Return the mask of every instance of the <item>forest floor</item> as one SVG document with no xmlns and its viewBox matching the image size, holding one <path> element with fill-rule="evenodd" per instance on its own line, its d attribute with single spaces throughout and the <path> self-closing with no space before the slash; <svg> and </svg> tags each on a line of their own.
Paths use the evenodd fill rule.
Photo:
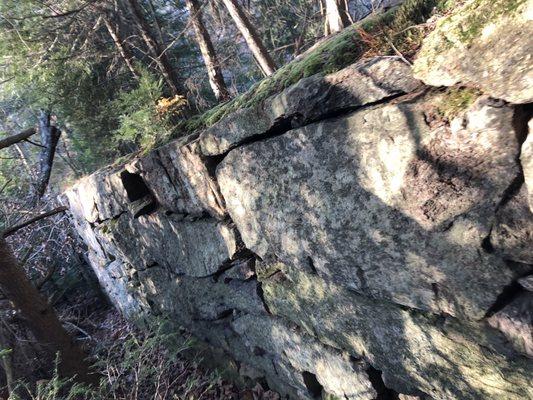
<svg viewBox="0 0 533 400">
<path fill-rule="evenodd" d="M 83 316 L 73 314 L 63 313 L 62 318 L 65 322 L 77 319 L 76 323 L 69 323 L 72 333 L 77 335 L 78 339 L 84 342 L 84 347 L 94 361 L 94 370 L 102 376 L 101 380 L 105 393 L 105 398 L 120 400 L 244 400 L 280 400 L 279 394 L 262 387 L 259 383 L 253 388 L 239 388 L 234 384 L 223 379 L 216 370 L 211 370 L 202 366 L 202 354 L 194 353 L 191 348 L 191 339 L 173 334 L 137 328 L 134 324 L 124 319 L 120 313 L 110 305 L 98 306 L 94 311 Z"/>
</svg>

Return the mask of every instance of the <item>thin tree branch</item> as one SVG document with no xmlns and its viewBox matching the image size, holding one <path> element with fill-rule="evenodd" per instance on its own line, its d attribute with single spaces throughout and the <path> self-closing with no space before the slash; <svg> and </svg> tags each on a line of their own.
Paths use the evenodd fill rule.
<svg viewBox="0 0 533 400">
<path fill-rule="evenodd" d="M 8 228 L 4 230 L 0 236 L 7 237 L 12 235 L 19 230 L 32 224 L 43 219 L 65 211 L 69 208 L 65 206 L 61 206 L 54 209 L 50 211 L 43 213 L 24 222 L 14 226 Z"/>
</svg>

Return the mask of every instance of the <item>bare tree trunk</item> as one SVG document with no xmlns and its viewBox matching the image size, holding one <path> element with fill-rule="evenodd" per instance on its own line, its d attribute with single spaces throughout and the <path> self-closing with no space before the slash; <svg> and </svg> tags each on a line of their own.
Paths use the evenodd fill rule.
<svg viewBox="0 0 533 400">
<path fill-rule="evenodd" d="M 123 60 L 135 79 L 138 79 L 139 77 L 133 66 L 132 61 L 133 58 L 130 52 L 126 47 L 122 39 L 121 39 L 119 30 L 118 26 L 114 26 L 107 16 L 103 18 L 103 20 L 108 32 L 112 39 L 119 53 Z"/>
<path fill-rule="evenodd" d="M 344 28 L 349 25 L 349 20 L 344 5 L 344 0 L 325 0 L 326 12 L 326 19 L 330 34 L 338 32 Z"/>
<path fill-rule="evenodd" d="M 154 20 L 155 27 L 157 35 L 157 37 L 160 43 L 163 44 L 164 42 L 162 31 L 157 15 L 156 10 L 151 0 L 147 0 L 149 1 L 147 2 Z"/>
<path fill-rule="evenodd" d="M 207 71 L 210 85 L 218 101 L 223 101 L 228 99 L 229 95 L 216 54 L 215 50 L 208 32 L 202 21 L 201 10 L 197 0 L 185 0 L 187 7 L 189 10 L 191 19 L 195 34 Z"/>
<path fill-rule="evenodd" d="M 36 132 L 35 128 L 29 128 L 24 131 L 19 133 L 0 140 L 0 149 L 1 149 L 5 148 L 29 138 L 31 136 L 36 133 Z"/>
<path fill-rule="evenodd" d="M 319 0 L 320 12 L 322 19 L 323 17 L 324 32 L 324 36 L 328 36 L 330 33 L 330 28 L 327 17 L 325 5 L 325 0 Z"/>
<path fill-rule="evenodd" d="M 268 76 L 272 75 L 276 69 L 275 63 L 263 44 L 257 32 L 236 0 L 222 0 L 240 32 L 243 36 L 254 57 L 265 75 Z"/>
<path fill-rule="evenodd" d="M 48 304 L 27 277 L 23 270 L 19 266 L 9 246 L 2 235 L 0 239 L 0 289 L 6 297 L 21 314 L 38 341 L 44 345 L 53 355 L 59 353 L 59 374 L 64 377 L 71 377 L 76 376 L 78 381 L 89 383 L 93 383 L 96 377 L 90 374 L 85 354 L 73 340 L 63 327 L 52 307 Z"/>
<path fill-rule="evenodd" d="M 39 125 L 41 140 L 41 144 L 43 147 L 40 157 L 40 168 L 35 190 L 35 201 L 43 196 L 45 192 L 49 182 L 56 149 L 61 133 L 61 131 L 55 126 L 51 124 L 51 114 L 46 112 L 42 111 L 39 120 Z"/>
<path fill-rule="evenodd" d="M 183 95 L 185 91 L 172 67 L 170 62 L 161 44 L 155 38 L 148 23 L 145 18 L 142 9 L 137 0 L 125 0 L 126 3 L 135 22 L 143 40 L 147 46 L 150 53 L 169 87 L 174 95 L 182 94 Z"/>
</svg>

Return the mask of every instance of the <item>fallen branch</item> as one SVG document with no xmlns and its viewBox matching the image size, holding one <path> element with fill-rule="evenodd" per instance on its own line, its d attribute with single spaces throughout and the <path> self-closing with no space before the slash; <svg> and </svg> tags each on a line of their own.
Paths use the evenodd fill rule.
<svg viewBox="0 0 533 400">
<path fill-rule="evenodd" d="M 19 230 L 36 222 L 40 220 L 54 215 L 65 211 L 69 208 L 65 206 L 61 206 L 50 211 L 43 213 L 24 222 L 20 224 L 6 228 L 0 236 L 7 237 L 14 234 Z"/>
<path fill-rule="evenodd" d="M 0 140 L 0 149 L 2 149 L 10 146 L 21 141 L 25 140 L 36 133 L 36 129 L 34 128 L 29 128 L 17 134 L 10 136 L 7 137 Z"/>
</svg>

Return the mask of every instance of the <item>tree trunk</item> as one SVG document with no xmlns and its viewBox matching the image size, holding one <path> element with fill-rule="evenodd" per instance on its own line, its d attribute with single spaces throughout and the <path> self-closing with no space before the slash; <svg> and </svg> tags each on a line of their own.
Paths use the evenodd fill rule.
<svg viewBox="0 0 533 400">
<path fill-rule="evenodd" d="M 123 40 L 121 39 L 119 30 L 118 26 L 114 26 L 107 16 L 103 18 L 103 20 L 108 32 L 112 39 L 119 53 L 123 60 L 135 79 L 138 79 L 139 77 L 133 66 L 132 61 L 133 57 L 129 51 L 124 44 Z"/>
<path fill-rule="evenodd" d="M 51 117 L 50 113 L 42 111 L 39 120 L 39 124 L 41 140 L 41 145 L 44 146 L 40 156 L 40 168 L 35 190 L 35 201 L 43 196 L 45 192 L 49 182 L 56 149 L 61 133 L 61 131 L 55 126 L 51 124 Z"/>
<path fill-rule="evenodd" d="M 97 376 L 89 374 L 88 364 L 85 360 L 86 356 L 81 349 L 73 340 L 63 327 L 52 307 L 46 302 L 38 291 L 31 283 L 22 269 L 18 264 L 9 246 L 2 235 L 0 239 L 0 289 L 25 320 L 37 340 L 42 344 L 53 354 L 59 353 L 59 361 L 58 370 L 60 375 L 64 377 L 71 377 L 76 376 L 78 381 L 92 384 Z"/>
<path fill-rule="evenodd" d="M 265 75 L 268 76 L 272 75 L 276 68 L 275 63 L 269 54 L 259 37 L 259 36 L 244 12 L 236 0 L 222 0 L 240 32 L 243 36 L 254 57 Z"/>
<path fill-rule="evenodd" d="M 161 44 L 155 38 L 148 23 L 145 18 L 143 11 L 137 0 L 126 0 L 126 3 L 135 22 L 143 40 L 147 46 L 148 50 L 170 89 L 174 95 L 184 95 L 185 91 L 172 67 L 170 62 Z"/>
<path fill-rule="evenodd" d="M 338 32 L 344 28 L 349 25 L 349 20 L 347 15 L 347 11 L 344 6 L 344 0 L 325 0 L 326 10 L 326 19 L 330 34 Z"/>
<path fill-rule="evenodd" d="M 215 51 L 209 34 L 202 20 L 201 10 L 197 0 L 185 0 L 190 16 L 195 33 L 196 39 L 198 43 L 207 71 L 210 85 L 218 101 L 223 101 L 228 99 L 229 95 Z"/>
<path fill-rule="evenodd" d="M 36 132 L 35 128 L 30 128 L 20 133 L 10 136 L 7 137 L 0 140 L 0 149 L 1 149 L 5 148 L 29 138 L 31 136 L 36 133 Z"/>
</svg>

